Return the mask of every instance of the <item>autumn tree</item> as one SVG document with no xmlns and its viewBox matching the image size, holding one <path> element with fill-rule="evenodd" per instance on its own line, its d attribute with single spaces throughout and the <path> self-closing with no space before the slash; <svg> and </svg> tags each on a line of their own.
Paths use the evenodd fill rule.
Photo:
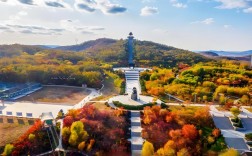
<svg viewBox="0 0 252 156">
<path fill-rule="evenodd" d="M 177 156 L 190 156 L 190 154 L 187 148 L 183 148 L 181 149 L 177 152 Z"/>
<path fill-rule="evenodd" d="M 153 144 L 149 142 L 146 140 L 143 145 L 142 150 L 142 154 L 141 152 L 142 156 L 153 156 L 154 154 L 154 149 Z"/>
<path fill-rule="evenodd" d="M 4 156 L 9 156 L 12 152 L 14 148 L 15 147 L 11 144 L 6 144 L 5 149 L 4 147 L 4 152 L 1 154 Z"/>
<path fill-rule="evenodd" d="M 196 110 L 196 112 L 194 114 L 194 119 L 196 120 L 196 124 L 199 125 L 209 125 L 210 122 L 208 121 L 212 118 L 211 117 L 209 112 L 210 108 L 206 106 L 207 107 L 202 107 Z"/>
<path fill-rule="evenodd" d="M 28 138 L 31 142 L 34 141 L 35 137 L 35 135 L 31 133 L 32 134 L 29 134 Z"/>
<path fill-rule="evenodd" d="M 67 139 L 70 135 L 71 133 L 70 128 L 69 127 L 65 127 L 63 128 L 61 133 L 62 133 L 63 140 Z"/>
<path fill-rule="evenodd" d="M 213 128 L 212 135 L 216 138 L 218 138 L 219 137 L 221 133 L 220 129 L 216 128 L 214 130 Z"/>
<path fill-rule="evenodd" d="M 84 130 L 84 124 L 80 121 L 75 121 L 77 122 L 73 122 L 73 124 L 72 124 L 70 129 L 71 133 L 69 139 L 69 144 L 74 147 L 78 145 L 83 141 L 86 141 L 88 137 L 88 135 L 87 131 Z"/>
<path fill-rule="evenodd" d="M 182 129 L 182 134 L 186 137 L 192 140 L 196 139 L 198 135 L 198 132 L 195 126 L 193 125 L 187 124 L 183 126 Z"/>
<path fill-rule="evenodd" d="M 232 107 L 230 110 L 230 111 L 234 116 L 236 119 L 240 113 L 240 112 L 239 108 L 235 107 Z"/>
<path fill-rule="evenodd" d="M 72 124 L 74 120 L 72 116 L 66 116 L 63 120 L 63 125 L 67 127 L 70 127 Z"/>
<path fill-rule="evenodd" d="M 243 95 L 240 100 L 243 104 L 248 104 L 249 103 L 249 99 L 248 95 Z"/>
<path fill-rule="evenodd" d="M 87 151 L 90 152 L 91 151 L 93 146 L 95 142 L 95 140 L 93 139 L 91 139 L 87 147 Z"/>
<path fill-rule="evenodd" d="M 220 154 L 218 155 L 221 156 L 239 156 L 240 155 L 238 151 L 233 148 L 229 148 L 231 149 L 228 149 Z"/>
<path fill-rule="evenodd" d="M 78 146 L 78 150 L 83 151 L 85 147 L 86 146 L 85 141 L 82 141 Z"/>
</svg>

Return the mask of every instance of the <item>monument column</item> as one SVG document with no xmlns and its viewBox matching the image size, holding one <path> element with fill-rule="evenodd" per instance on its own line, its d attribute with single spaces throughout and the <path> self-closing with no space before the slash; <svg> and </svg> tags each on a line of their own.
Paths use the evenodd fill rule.
<svg viewBox="0 0 252 156">
<path fill-rule="evenodd" d="M 128 59 L 129 67 L 133 67 L 134 69 L 135 64 L 133 60 L 134 54 L 134 44 L 133 46 L 134 42 L 134 37 L 132 32 L 130 32 L 128 38 L 127 46 L 127 50 L 129 57 Z"/>
</svg>

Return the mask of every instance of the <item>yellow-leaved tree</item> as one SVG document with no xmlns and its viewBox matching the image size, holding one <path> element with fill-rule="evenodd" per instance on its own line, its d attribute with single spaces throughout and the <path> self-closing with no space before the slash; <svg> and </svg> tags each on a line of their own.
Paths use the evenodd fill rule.
<svg viewBox="0 0 252 156">
<path fill-rule="evenodd" d="M 154 154 L 154 149 L 153 144 L 147 141 L 145 141 L 144 145 L 143 143 L 142 152 L 142 156 L 153 156 Z"/>
<path fill-rule="evenodd" d="M 218 155 L 221 156 L 239 156 L 240 155 L 238 151 L 232 148 L 229 149 Z"/>
</svg>

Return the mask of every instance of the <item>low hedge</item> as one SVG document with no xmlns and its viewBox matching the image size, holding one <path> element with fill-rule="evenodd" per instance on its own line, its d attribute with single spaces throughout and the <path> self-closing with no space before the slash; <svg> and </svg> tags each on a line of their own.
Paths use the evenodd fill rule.
<svg viewBox="0 0 252 156">
<path fill-rule="evenodd" d="M 243 127 L 241 120 L 242 119 L 236 118 L 231 119 L 232 123 L 233 121 L 233 126 L 240 128 L 244 128 Z"/>
<path fill-rule="evenodd" d="M 145 108 L 143 107 L 149 106 L 153 106 L 157 104 L 158 103 L 149 103 L 142 105 L 130 105 L 124 104 L 118 101 L 113 101 L 113 104 L 117 107 L 123 107 L 124 109 L 131 110 L 142 110 Z"/>
<path fill-rule="evenodd" d="M 169 108 L 169 106 L 164 103 L 161 103 L 161 108 L 164 109 Z"/>
<path fill-rule="evenodd" d="M 237 118 L 232 118 L 231 121 L 235 123 L 238 123 L 239 121 L 239 119 Z"/>
<path fill-rule="evenodd" d="M 249 133 L 245 135 L 246 140 L 251 141 L 252 141 L 252 133 Z"/>
</svg>

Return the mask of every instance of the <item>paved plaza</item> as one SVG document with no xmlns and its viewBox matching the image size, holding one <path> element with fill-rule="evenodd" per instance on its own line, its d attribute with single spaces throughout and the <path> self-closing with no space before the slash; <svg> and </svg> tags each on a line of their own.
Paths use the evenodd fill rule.
<svg viewBox="0 0 252 156">
<path fill-rule="evenodd" d="M 57 117 L 58 112 L 62 109 L 65 113 L 70 109 L 76 109 L 80 108 L 86 104 L 84 103 L 86 103 L 93 98 L 94 98 L 101 95 L 94 89 L 89 89 L 92 92 L 81 101 L 75 105 L 74 106 L 68 105 L 63 105 L 59 104 L 59 105 L 47 103 L 31 102 L 4 102 L 4 107 L 2 104 L 0 107 L 0 115 L 9 116 L 25 117 L 32 118 L 39 118 L 42 113 L 47 112 L 52 112 L 53 116 L 56 117 Z"/>
</svg>

